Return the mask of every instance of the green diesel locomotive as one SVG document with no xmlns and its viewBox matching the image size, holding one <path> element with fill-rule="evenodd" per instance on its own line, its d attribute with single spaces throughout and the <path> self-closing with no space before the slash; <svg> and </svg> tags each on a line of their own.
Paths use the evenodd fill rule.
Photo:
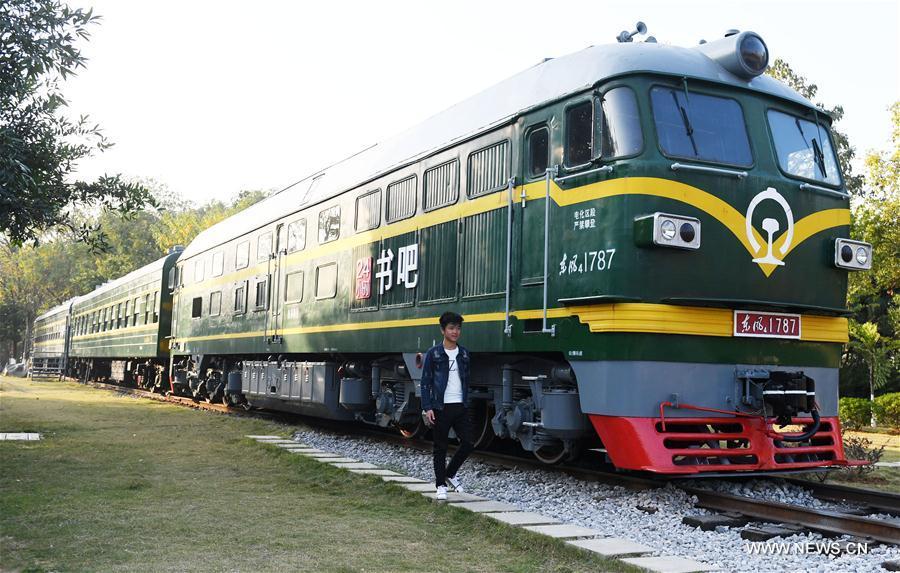
<svg viewBox="0 0 900 573">
<path fill-rule="evenodd" d="M 510 438 L 548 464 L 575 456 L 585 447 L 600 448 L 618 468 L 673 474 L 794 470 L 846 464 L 837 419 L 838 369 L 842 344 L 847 341 L 846 273 L 871 267 L 871 246 L 849 240 L 849 204 L 829 130 L 830 118 L 799 94 L 764 74 L 770 56 L 763 40 L 752 32 L 736 33 L 690 48 L 631 41 L 633 34 L 620 34 L 619 41 L 543 62 L 384 142 L 317 173 L 201 233 L 181 254 L 168 279 L 173 298 L 169 374 L 172 391 L 214 400 L 396 427 L 407 437 L 422 432 L 419 399 L 421 353 L 439 340 L 438 315 L 449 309 L 465 315 L 464 343 L 473 355 L 471 373 L 479 445 Z"/>
</svg>

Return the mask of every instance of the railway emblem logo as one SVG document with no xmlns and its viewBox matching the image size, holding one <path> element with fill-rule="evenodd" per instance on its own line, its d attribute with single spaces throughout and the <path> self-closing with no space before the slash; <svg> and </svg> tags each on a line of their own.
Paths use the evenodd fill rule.
<svg viewBox="0 0 900 573">
<path fill-rule="evenodd" d="M 759 264 L 769 264 L 783 267 L 785 263 L 774 255 L 774 234 L 780 230 L 780 224 L 778 220 L 773 218 L 763 218 L 761 227 L 767 236 L 765 254 L 761 256 L 761 246 L 752 223 L 753 214 L 758 205 L 764 201 L 769 200 L 775 201 L 783 210 L 786 217 L 787 225 L 777 250 L 783 258 L 789 250 L 792 243 L 794 231 L 794 221 L 791 208 L 786 199 L 773 188 L 769 187 L 755 196 L 749 204 L 745 217 L 745 226 L 746 236 L 756 256 L 752 261 Z"/>
</svg>

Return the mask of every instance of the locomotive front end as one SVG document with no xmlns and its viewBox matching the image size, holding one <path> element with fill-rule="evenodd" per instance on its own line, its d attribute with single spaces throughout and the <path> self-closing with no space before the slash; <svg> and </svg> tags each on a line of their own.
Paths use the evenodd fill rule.
<svg viewBox="0 0 900 573">
<path fill-rule="evenodd" d="M 567 114 L 560 174 L 549 181 L 563 221 L 551 280 L 566 314 L 577 318 L 585 333 L 568 332 L 567 357 L 576 375 L 581 406 L 617 468 L 673 474 L 786 471 L 845 464 L 838 417 L 838 373 L 842 344 L 847 343 L 846 275 L 871 267 L 871 246 L 849 239 L 849 204 L 826 114 L 781 84 L 761 74 L 769 59 L 761 37 L 748 31 L 688 50 L 653 45 L 640 48 L 647 57 L 671 58 L 680 73 L 638 72 L 602 82 L 593 93 L 592 148 L 598 152 L 589 170 L 578 165 L 577 123 Z M 682 72 L 689 57 L 691 73 Z"/>
</svg>

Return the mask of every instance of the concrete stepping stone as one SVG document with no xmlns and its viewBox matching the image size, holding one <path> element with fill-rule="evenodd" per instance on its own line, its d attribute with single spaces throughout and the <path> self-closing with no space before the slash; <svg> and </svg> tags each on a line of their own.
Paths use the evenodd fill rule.
<svg viewBox="0 0 900 573">
<path fill-rule="evenodd" d="M 318 452 L 312 453 L 307 453 L 303 454 L 310 458 L 321 459 L 328 459 L 343 458 L 342 454 L 338 454 L 322 451 Z"/>
<path fill-rule="evenodd" d="M 386 482 L 392 482 L 400 484 L 427 483 L 423 480 L 407 476 L 398 475 L 396 476 L 382 476 L 382 480 Z"/>
<path fill-rule="evenodd" d="M 402 482 L 397 484 L 410 491 L 417 492 L 426 492 L 435 491 L 435 485 L 432 483 L 423 482 L 417 483 L 402 483 Z"/>
<path fill-rule="evenodd" d="M 296 444 L 298 443 L 290 439 L 276 438 L 272 439 L 270 438 L 257 438 L 256 441 L 269 444 Z"/>
<path fill-rule="evenodd" d="M 298 447 L 305 448 L 309 448 L 310 446 L 300 443 L 296 442 L 295 442 L 288 443 L 278 443 L 277 446 L 285 449 L 289 449 Z"/>
<path fill-rule="evenodd" d="M 442 502 L 452 503 L 457 502 L 478 502 L 487 501 L 486 499 L 472 494 L 455 492 L 447 492 L 447 500 L 439 500 Z M 432 490 L 433 491 L 423 492 L 424 496 L 436 501 L 437 492 Z"/>
<path fill-rule="evenodd" d="M 661 556 L 657 557 L 646 557 L 626 558 L 621 561 L 646 569 L 655 573 L 696 573 L 717 570 L 714 567 L 686 558 L 671 556 Z"/>
<path fill-rule="evenodd" d="M 329 461 L 330 464 L 339 467 L 350 470 L 372 470 L 379 469 L 379 467 L 373 464 L 364 462 L 345 462 Z"/>
<path fill-rule="evenodd" d="M 337 462 L 350 463 L 356 463 L 359 461 L 353 458 L 343 457 L 314 457 L 315 460 L 325 463 L 333 464 Z"/>
<path fill-rule="evenodd" d="M 41 439 L 41 435 L 38 433 L 0 433 L 0 441 L 38 441 Z"/>
<path fill-rule="evenodd" d="M 287 451 L 291 453 L 303 454 L 326 453 L 328 453 L 316 448 L 308 447 L 299 447 L 297 448 L 286 448 Z"/>
<path fill-rule="evenodd" d="M 596 537 L 603 534 L 600 531 L 585 527 L 569 524 L 559 524 L 557 525 L 547 525 L 525 526 L 525 529 L 551 537 L 561 539 L 567 538 L 590 537 Z"/>
<path fill-rule="evenodd" d="M 601 539 L 592 539 L 569 541 L 565 542 L 600 555 L 610 557 L 614 556 L 635 555 L 647 553 L 654 551 L 652 547 L 639 543 L 624 539 L 616 538 L 605 538 Z"/>
<path fill-rule="evenodd" d="M 245 437 L 258 440 L 261 439 L 284 439 L 279 436 L 269 435 L 245 435 Z"/>
<path fill-rule="evenodd" d="M 489 500 L 483 501 L 472 501 L 452 504 L 455 506 L 478 513 L 505 512 L 511 512 L 518 511 L 519 508 L 511 504 Z"/>
<path fill-rule="evenodd" d="M 377 469 L 350 469 L 349 472 L 357 474 L 363 474 L 379 476 L 396 476 L 400 477 L 400 474 L 397 473 L 390 470 L 375 468 Z"/>
<path fill-rule="evenodd" d="M 511 525 L 531 525 L 554 524 L 561 523 L 558 519 L 549 517 L 533 512 L 515 512 L 485 513 L 486 516 Z"/>
</svg>

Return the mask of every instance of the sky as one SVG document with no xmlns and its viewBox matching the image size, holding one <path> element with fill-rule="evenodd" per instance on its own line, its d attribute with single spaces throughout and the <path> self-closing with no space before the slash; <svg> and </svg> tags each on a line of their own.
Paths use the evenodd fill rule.
<svg viewBox="0 0 900 573">
<path fill-rule="evenodd" d="M 757 31 L 768 45 L 771 60 L 781 58 L 819 87 L 818 100 L 826 106 L 843 105 L 846 116 L 839 124 L 861 156 L 869 149 L 885 149 L 890 137 L 889 105 L 898 99 L 900 0 L 842 2 L 822 0 L 740 1 L 554 1 L 350 2 L 152 0 L 69 0 L 71 6 L 92 8 L 103 17 L 89 41 L 81 44 L 88 66 L 64 85 L 72 115 L 88 113 L 116 146 L 79 164 L 79 175 L 88 179 L 105 173 L 153 179 L 199 205 L 213 199 L 227 200 L 245 189 L 281 189 L 319 169 L 404 130 L 470 96 L 549 57 L 561 56 L 593 45 L 615 42 L 615 35 L 642 20 L 659 42 L 688 47 L 719 38 L 730 28 Z"/>
</svg>

